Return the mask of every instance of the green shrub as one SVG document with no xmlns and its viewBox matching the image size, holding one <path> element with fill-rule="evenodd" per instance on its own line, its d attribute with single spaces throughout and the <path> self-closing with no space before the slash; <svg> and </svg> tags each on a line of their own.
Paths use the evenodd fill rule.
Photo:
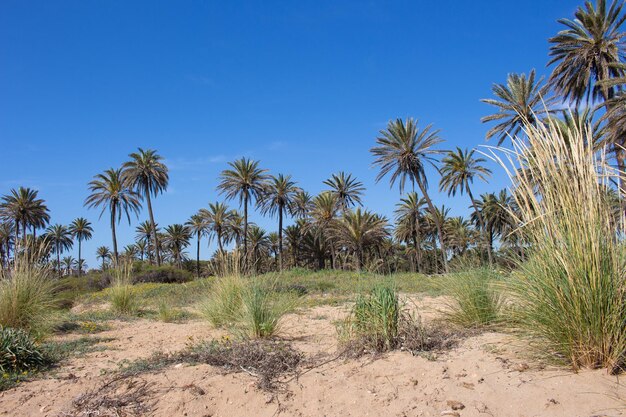
<svg viewBox="0 0 626 417">
<path fill-rule="evenodd" d="M 626 359 L 626 254 L 623 238 L 626 228 L 619 197 L 615 206 L 612 202 L 616 199 L 609 198 L 612 183 L 619 183 L 618 175 L 609 165 L 604 152 L 596 152 L 592 135 L 587 127 L 580 127 L 563 132 L 556 123 L 551 122 L 547 125 L 527 126 L 528 143 L 515 140 L 515 150 L 504 165 L 508 170 L 516 187 L 513 194 L 518 211 L 512 213 L 523 226 L 518 232 L 530 245 L 528 261 L 520 263 L 508 284 L 516 305 L 513 318 L 520 327 L 538 340 L 541 351 L 567 361 L 573 367 L 606 367 L 613 370 L 623 366 Z"/>
<path fill-rule="evenodd" d="M 240 277 L 236 275 L 231 275 L 217 278 L 211 288 L 207 299 L 199 304 L 199 309 L 203 316 L 212 324 L 216 327 L 221 327 L 233 324 L 238 321 L 242 304 L 242 293 L 244 289 L 244 283 Z"/>
<path fill-rule="evenodd" d="M 35 370 L 45 365 L 46 361 L 44 355 L 28 333 L 24 330 L 0 326 L 0 372 L 8 374 L 12 373 Z"/>
<path fill-rule="evenodd" d="M 480 327 L 494 324 L 500 320 L 503 306 L 503 298 L 497 286 L 500 276 L 494 271 L 485 268 L 471 270 L 442 277 L 436 281 L 443 293 L 450 298 L 446 303 L 445 318 L 450 322 L 465 327 Z"/>
<path fill-rule="evenodd" d="M 193 274 L 187 270 L 179 269 L 168 265 L 160 266 L 142 265 L 140 267 L 136 267 L 133 273 L 133 283 L 146 283 L 150 282 L 155 283 L 184 283 L 193 280 Z"/>
<path fill-rule="evenodd" d="M 24 329 L 37 337 L 50 330 L 56 316 L 55 309 L 57 305 L 55 296 L 56 286 L 52 277 L 47 269 L 22 264 L 5 273 L 0 280 L 0 326 Z"/>
</svg>

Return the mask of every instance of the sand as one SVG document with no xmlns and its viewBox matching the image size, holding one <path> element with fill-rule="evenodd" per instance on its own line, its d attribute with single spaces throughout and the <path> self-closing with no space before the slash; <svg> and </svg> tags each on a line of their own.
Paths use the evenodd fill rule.
<svg viewBox="0 0 626 417">
<path fill-rule="evenodd" d="M 132 384 L 147 383 L 150 391 L 149 403 L 152 410 L 145 415 L 162 416 L 413 416 L 524 416 L 575 416 L 590 417 L 626 415 L 626 390 L 617 377 L 609 375 L 603 370 L 587 370 L 576 373 L 564 368 L 546 368 L 533 359 L 524 343 L 511 335 L 489 332 L 464 339 L 458 347 L 442 354 L 414 356 L 407 352 L 396 351 L 375 359 L 367 357 L 356 360 L 336 360 L 311 370 L 290 382 L 277 392 L 266 392 L 255 387 L 255 377 L 246 373 L 226 374 L 208 365 L 191 366 L 179 364 L 154 373 L 140 375 Z M 213 329 L 204 322 L 165 323 L 141 319 L 126 322 L 110 321 L 111 329 L 96 335 L 114 340 L 102 343 L 99 350 L 64 362 L 44 378 L 23 383 L 0 394 L 0 416 L 59 416 L 72 409 L 72 401 L 82 394 L 101 387 L 122 362 L 148 357 L 155 351 L 179 351 L 192 341 L 223 337 L 225 332 Z M 286 316 L 279 336 L 310 357 L 333 357 L 337 351 L 337 335 L 334 322 L 346 316 L 349 307 L 321 306 Z M 415 302 L 426 319 L 436 316 L 440 299 L 424 297 Z M 59 338 L 71 338 L 77 335 L 64 335 Z"/>
</svg>

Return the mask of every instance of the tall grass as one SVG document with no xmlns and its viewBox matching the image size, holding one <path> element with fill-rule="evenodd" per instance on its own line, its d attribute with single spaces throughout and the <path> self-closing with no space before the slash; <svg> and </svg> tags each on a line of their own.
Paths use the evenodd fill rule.
<svg viewBox="0 0 626 417">
<path fill-rule="evenodd" d="M 354 340 L 367 339 L 367 343 L 378 351 L 394 349 L 397 338 L 402 310 L 402 306 L 395 288 L 389 283 L 382 283 L 375 286 L 368 295 L 358 295 L 350 315 L 340 328 L 341 338 Z"/>
<path fill-rule="evenodd" d="M 132 282 L 132 266 L 128 263 L 122 263 L 115 268 L 113 272 L 113 284 L 108 291 L 109 298 L 113 311 L 119 314 L 128 315 L 133 315 L 139 310 L 140 306 L 138 296 L 133 287 Z"/>
<path fill-rule="evenodd" d="M 56 306 L 56 282 L 49 268 L 28 262 L 19 260 L 12 270 L 2 272 L 0 278 L 0 326 L 23 329 L 38 337 L 49 331 L 54 322 L 56 314 L 55 310 Z"/>
<path fill-rule="evenodd" d="M 528 142 L 514 139 L 514 149 L 503 154 L 494 151 L 494 157 L 507 171 L 514 185 L 514 198 L 519 209 L 513 213 L 520 220 L 522 234 L 532 247 L 528 260 L 520 264 L 508 285 L 516 301 L 515 319 L 517 323 L 531 335 L 537 337 L 544 352 L 553 353 L 571 364 L 572 368 L 589 367 L 606 367 L 612 370 L 624 365 L 626 353 L 626 249 L 624 245 L 624 213 L 611 205 L 606 193 L 620 174 L 610 167 L 605 154 L 594 150 L 592 135 L 588 128 L 582 126 L 566 132 L 560 130 L 554 122 L 526 127 Z"/>
<path fill-rule="evenodd" d="M 217 277 L 211 288 L 207 298 L 199 304 L 199 309 L 203 316 L 212 324 L 216 327 L 222 327 L 231 325 L 238 321 L 242 305 L 242 295 L 244 287 L 244 283 L 239 275 Z"/>
<path fill-rule="evenodd" d="M 288 293 L 279 293 L 275 291 L 275 284 L 269 284 L 258 281 L 252 281 L 244 290 L 242 294 L 242 306 L 240 318 L 241 328 L 244 336 L 255 338 L 265 338 L 273 336 L 278 332 L 280 323 L 283 316 L 294 308 L 295 302 L 295 295 Z"/>
<path fill-rule="evenodd" d="M 443 313 L 446 320 L 454 324 L 471 328 L 482 327 L 495 324 L 501 319 L 501 314 L 504 303 L 501 290 L 497 285 L 500 280 L 499 276 L 495 271 L 485 268 L 471 269 L 437 279 L 437 284 L 448 298 L 445 309 Z"/>
</svg>

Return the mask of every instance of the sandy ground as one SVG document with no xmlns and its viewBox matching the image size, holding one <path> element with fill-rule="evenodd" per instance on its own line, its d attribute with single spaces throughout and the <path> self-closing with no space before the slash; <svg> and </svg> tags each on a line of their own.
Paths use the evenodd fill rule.
<svg viewBox="0 0 626 417">
<path fill-rule="evenodd" d="M 626 388 L 603 370 L 574 373 L 566 369 L 543 369 L 530 359 L 523 343 L 511 336 L 497 333 L 485 333 L 464 340 L 458 348 L 435 357 L 413 356 L 406 352 L 394 352 L 377 359 L 337 360 L 303 374 L 278 393 L 268 393 L 255 388 L 253 376 L 243 373 L 225 375 L 217 369 L 207 365 L 194 366 L 176 365 L 156 373 L 142 375 L 140 379 L 150 384 L 152 410 L 148 415 L 173 417 L 180 416 L 439 416 L 487 417 L 514 416 L 575 416 L 590 417 L 626 415 Z M 46 378 L 24 383 L 13 389 L 0 393 L 0 415 L 16 416 L 59 416 L 71 409 L 72 401 L 81 394 L 99 388 L 110 376 L 102 371 L 116 369 L 120 362 L 149 356 L 156 351 L 178 351 L 192 340 L 219 338 L 224 334 L 199 321 L 174 324 L 143 320 L 127 322 L 110 322 L 111 329 L 96 336 L 115 339 L 104 343 L 101 350 L 67 361 Z M 308 356 L 322 354 L 333 355 L 337 351 L 335 321 L 345 316 L 348 308 L 322 306 L 286 317 L 280 335 Z M 425 318 L 435 316 L 434 310 L 441 300 L 424 298 L 416 302 Z"/>
</svg>

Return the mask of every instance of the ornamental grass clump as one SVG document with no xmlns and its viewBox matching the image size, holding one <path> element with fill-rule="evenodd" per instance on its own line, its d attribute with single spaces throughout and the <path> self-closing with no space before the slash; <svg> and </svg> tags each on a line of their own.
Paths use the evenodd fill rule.
<svg viewBox="0 0 626 417">
<path fill-rule="evenodd" d="M 582 367 L 605 367 L 613 371 L 624 367 L 626 355 L 626 260 L 623 189 L 621 195 L 614 184 L 620 184 L 619 177 L 624 175 L 610 166 L 604 150 L 599 150 L 588 126 L 566 129 L 551 121 L 544 124 L 526 125 L 525 132 L 529 140 L 513 139 L 513 150 L 493 149 L 493 156 L 506 170 L 512 181 L 516 210 L 512 211 L 521 226 L 515 233 L 521 233 L 529 248 L 528 260 L 519 262 L 518 268 L 507 282 L 507 288 L 513 297 L 512 321 L 538 342 L 537 346 L 545 353 L 569 363 L 575 369 Z"/>
</svg>

